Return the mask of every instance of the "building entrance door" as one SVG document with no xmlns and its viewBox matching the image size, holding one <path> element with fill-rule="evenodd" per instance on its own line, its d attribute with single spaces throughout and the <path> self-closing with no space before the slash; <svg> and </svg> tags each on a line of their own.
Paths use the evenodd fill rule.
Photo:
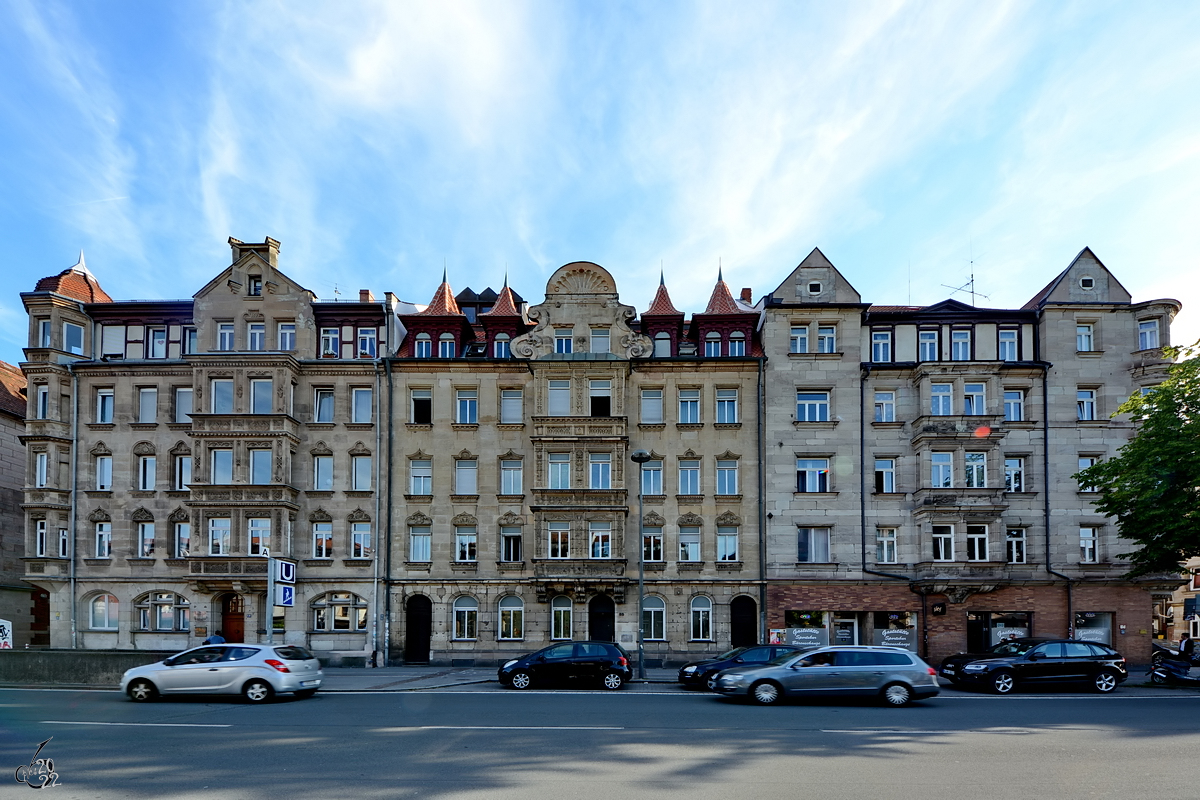
<svg viewBox="0 0 1200 800">
<path fill-rule="evenodd" d="M 594 597 L 588 604 L 589 618 L 588 622 L 589 630 L 589 638 L 594 641 L 611 642 L 615 641 L 615 603 L 609 596 L 601 594 Z"/>
<path fill-rule="evenodd" d="M 857 616 L 841 615 L 834 614 L 831 629 L 831 644 L 840 645 L 854 645 L 859 644 L 858 631 L 858 621 Z"/>
<path fill-rule="evenodd" d="M 406 602 L 406 626 L 404 659 L 408 663 L 427 663 L 430 659 L 430 645 L 432 629 L 432 601 L 424 595 L 414 595 Z"/>
<path fill-rule="evenodd" d="M 757 605 L 753 598 L 743 595 L 733 599 L 730 605 L 731 619 L 731 647 L 752 646 L 759 644 L 758 633 Z"/>
<path fill-rule="evenodd" d="M 244 643 L 244 599 L 239 595 L 230 593 L 223 596 L 221 600 L 221 630 L 223 638 L 230 643 Z"/>
</svg>

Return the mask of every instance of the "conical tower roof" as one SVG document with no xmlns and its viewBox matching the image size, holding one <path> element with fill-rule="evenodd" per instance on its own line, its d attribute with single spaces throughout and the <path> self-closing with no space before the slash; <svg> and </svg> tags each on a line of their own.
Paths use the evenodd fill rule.
<svg viewBox="0 0 1200 800">
<path fill-rule="evenodd" d="M 479 316 L 515 316 L 520 317 L 521 315 L 514 298 L 512 290 L 509 287 L 506 280 L 505 284 L 498 296 L 491 310 Z"/>
<path fill-rule="evenodd" d="M 733 314 L 750 313 L 739 307 L 734 300 L 728 286 L 724 281 L 722 273 L 719 271 L 718 279 L 704 314 Z"/>
<path fill-rule="evenodd" d="M 453 293 L 448 283 L 446 273 L 444 272 L 442 281 L 428 307 L 418 314 L 428 316 L 464 316 L 458 306 Z"/>
<path fill-rule="evenodd" d="M 683 315 L 680 311 L 674 307 L 665 284 L 664 277 L 660 273 L 660 285 L 652 302 L 646 311 L 642 316 L 656 316 Z"/>
</svg>

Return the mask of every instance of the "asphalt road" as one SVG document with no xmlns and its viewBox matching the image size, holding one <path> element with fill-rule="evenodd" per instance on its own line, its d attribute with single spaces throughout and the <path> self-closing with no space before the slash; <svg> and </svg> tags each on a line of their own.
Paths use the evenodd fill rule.
<svg viewBox="0 0 1200 800">
<path fill-rule="evenodd" d="M 115 692 L 0 689 L 0 798 L 31 796 L 14 779 L 14 768 L 30 759 L 39 742 L 53 736 L 41 755 L 53 759 L 60 785 L 46 790 L 50 798 L 261 798 L 265 800 L 358 797 L 519 798 L 921 798 L 1196 798 L 1200 784 L 1200 693 L 1094 695 L 1046 692 L 1008 696 L 948 694 L 900 710 L 852 702 L 800 703 L 762 708 L 666 687 L 611 693 L 576 691 L 520 693 L 491 686 L 482 690 L 324 694 L 308 700 L 283 699 L 266 706 L 246 706 L 234 700 L 175 699 L 137 706 Z"/>
</svg>

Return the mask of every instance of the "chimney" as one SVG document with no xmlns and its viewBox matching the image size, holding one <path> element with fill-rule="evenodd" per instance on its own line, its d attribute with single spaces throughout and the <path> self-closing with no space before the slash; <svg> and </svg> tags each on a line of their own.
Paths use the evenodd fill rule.
<svg viewBox="0 0 1200 800">
<path fill-rule="evenodd" d="M 359 289 L 359 303 L 372 303 L 376 301 L 370 289 Z"/>
<path fill-rule="evenodd" d="M 740 300 L 746 304 L 753 305 L 752 294 L 752 288 L 748 287 L 741 288 Z"/>
</svg>

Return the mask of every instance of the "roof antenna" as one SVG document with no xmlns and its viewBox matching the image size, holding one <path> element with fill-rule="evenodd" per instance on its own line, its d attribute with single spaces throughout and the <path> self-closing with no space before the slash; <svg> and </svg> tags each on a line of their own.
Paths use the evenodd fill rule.
<svg viewBox="0 0 1200 800">
<path fill-rule="evenodd" d="M 335 301 L 337 297 L 341 295 L 341 293 L 339 289 L 337 284 L 335 283 L 333 294 L 335 295 Z"/>
<path fill-rule="evenodd" d="M 961 286 L 956 287 L 942 283 L 943 287 L 952 289 L 951 295 L 957 292 L 967 290 L 971 296 L 971 305 L 976 306 L 976 296 L 990 301 L 990 297 L 981 293 L 977 293 L 975 289 L 975 262 L 972 255 L 970 262 L 970 277 L 969 281 Z"/>
</svg>

